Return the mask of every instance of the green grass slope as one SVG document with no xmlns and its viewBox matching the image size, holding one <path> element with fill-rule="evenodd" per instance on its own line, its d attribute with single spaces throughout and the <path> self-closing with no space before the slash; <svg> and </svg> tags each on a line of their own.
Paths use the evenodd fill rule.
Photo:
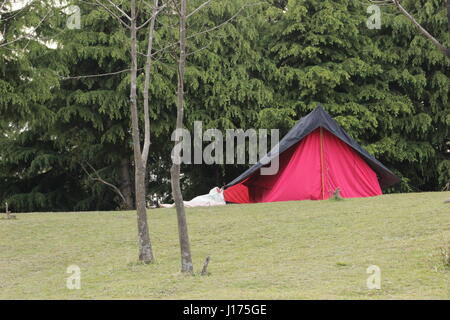
<svg viewBox="0 0 450 320">
<path fill-rule="evenodd" d="M 0 299 L 58 298 L 67 299 L 111 298 L 136 299 L 399 299 L 450 299 L 450 270 L 444 264 L 439 250 L 450 242 L 450 204 L 443 204 L 444 199 L 450 198 L 450 193 L 419 193 L 388 195 L 372 198 L 337 201 L 306 201 L 191 209 L 187 210 L 193 255 L 196 271 L 200 270 L 206 256 L 211 255 L 210 276 L 184 276 L 179 273 L 179 251 L 175 211 L 171 209 L 149 210 L 150 229 L 157 262 L 151 266 L 137 263 L 136 220 L 134 212 L 111 212 L 22 214 L 15 220 L 0 220 Z M 66 268 L 74 263 L 81 268 L 81 290 L 66 289 Z M 368 290 L 366 281 L 369 276 L 366 271 L 371 264 L 381 268 L 381 290 Z"/>
</svg>

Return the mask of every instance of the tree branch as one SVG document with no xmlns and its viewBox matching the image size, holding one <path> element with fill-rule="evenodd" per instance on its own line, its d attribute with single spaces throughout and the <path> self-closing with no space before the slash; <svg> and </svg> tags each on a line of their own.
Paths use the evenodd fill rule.
<svg viewBox="0 0 450 320">
<path fill-rule="evenodd" d="M 438 40 L 425 29 L 410 13 L 400 4 L 400 0 L 391 0 L 381 1 L 369 0 L 370 2 L 375 4 L 388 3 L 394 4 L 400 11 L 403 15 L 407 17 L 419 30 L 422 34 L 432 42 L 450 61 L 450 49 L 441 44 Z M 449 6 L 449 1 L 447 1 L 447 6 Z"/>
<path fill-rule="evenodd" d="M 107 1 L 111 6 L 122 14 L 122 16 L 125 16 L 130 22 L 132 19 L 125 11 L 121 9 L 119 5 L 116 5 L 113 1 L 109 0 L 104 0 L 102 1 Z M 100 3 L 100 0 L 96 0 L 96 1 Z"/>
<path fill-rule="evenodd" d="M 112 184 L 102 179 L 98 172 L 88 163 L 90 162 L 86 162 L 93 172 L 95 176 L 95 177 L 92 176 L 81 162 L 80 164 L 83 170 L 91 180 L 100 182 L 108 186 L 114 190 L 121 198 L 124 204 L 125 203 L 126 204 L 127 203 L 125 198 L 119 188 Z"/>
<path fill-rule="evenodd" d="M 188 40 L 192 38 L 196 37 L 200 35 L 208 33 L 218 29 L 227 24 L 233 20 L 246 8 L 252 6 L 263 4 L 263 2 L 258 2 L 254 3 L 251 3 L 243 6 L 231 17 L 225 21 L 220 24 L 213 27 L 209 29 L 202 31 L 199 32 L 189 36 L 186 39 Z"/>
<path fill-rule="evenodd" d="M 11 44 L 26 38 L 31 38 L 33 37 L 33 33 L 38 29 L 47 18 L 50 14 L 52 11 L 53 10 L 49 10 L 47 13 L 32 30 L 32 31 L 11 41 L 3 43 L 0 44 L 0 48 Z"/>
<path fill-rule="evenodd" d="M 88 1 L 84 0 L 79 0 L 79 1 L 92 5 L 98 6 L 102 8 L 107 11 L 110 15 L 118 20 L 122 25 L 128 29 L 132 28 L 131 27 L 131 26 L 126 23 L 122 20 L 120 16 L 119 16 L 107 6 L 104 4 L 99 0 L 95 0 L 95 2 Z"/>
<path fill-rule="evenodd" d="M 123 73 L 128 72 L 132 69 L 126 69 L 115 72 L 106 73 L 100 74 L 94 74 L 88 75 L 76 76 L 60 77 L 61 80 L 80 79 L 86 78 L 101 77 L 107 76 L 120 74 Z M 141 69 L 142 71 L 142 68 Z"/>
<path fill-rule="evenodd" d="M 138 27 L 137 26 L 137 30 L 139 30 L 146 26 L 148 23 L 154 21 L 156 17 L 166 6 L 166 4 L 164 4 L 158 8 L 156 8 L 156 12 L 154 8 L 153 9 L 152 15 L 148 20 Z"/>
<path fill-rule="evenodd" d="M 193 15 L 200 10 L 211 3 L 212 0 L 208 0 L 206 1 L 199 6 L 186 16 L 186 18 L 188 18 Z"/>
</svg>

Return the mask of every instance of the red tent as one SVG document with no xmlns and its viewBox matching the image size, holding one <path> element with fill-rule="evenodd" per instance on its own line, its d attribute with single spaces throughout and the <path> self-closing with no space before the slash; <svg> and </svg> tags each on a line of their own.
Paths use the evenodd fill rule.
<svg viewBox="0 0 450 320">
<path fill-rule="evenodd" d="M 382 194 L 380 184 L 386 187 L 400 181 L 397 177 L 363 149 L 352 139 L 347 134 L 320 106 L 300 121 L 280 142 L 277 149 L 273 150 L 263 159 L 225 187 L 224 196 L 226 201 L 232 203 L 247 203 L 304 200 L 321 200 L 330 198 L 335 190 L 339 187 L 341 196 L 345 198 L 378 196 Z M 260 168 L 270 163 L 276 156 L 279 161 L 279 171 L 274 175 L 261 175 Z"/>
</svg>

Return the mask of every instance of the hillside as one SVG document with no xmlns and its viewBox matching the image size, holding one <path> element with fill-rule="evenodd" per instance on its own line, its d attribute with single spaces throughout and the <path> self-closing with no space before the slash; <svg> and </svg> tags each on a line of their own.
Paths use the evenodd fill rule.
<svg viewBox="0 0 450 320">
<path fill-rule="evenodd" d="M 429 298 L 450 299 L 450 269 L 443 264 L 440 248 L 450 243 L 450 205 L 442 202 L 450 196 L 449 192 L 387 195 L 381 197 L 338 201 L 310 201 L 247 205 L 231 205 L 223 207 L 191 209 L 187 210 L 195 268 L 199 272 L 206 256 L 211 255 L 210 276 L 183 276 L 179 274 L 179 253 L 176 218 L 174 209 L 149 210 L 150 227 L 157 263 L 153 265 L 137 264 L 136 220 L 134 212 L 108 212 L 19 214 L 17 220 L 0 220 L 0 299 L 60 298 L 67 299 L 107 298 L 142 299 L 381 299 Z M 81 290 L 66 290 L 67 266 L 77 264 L 82 271 Z M 366 284 L 366 269 L 371 265 L 380 266 L 382 274 L 381 290 L 368 290 Z"/>
</svg>

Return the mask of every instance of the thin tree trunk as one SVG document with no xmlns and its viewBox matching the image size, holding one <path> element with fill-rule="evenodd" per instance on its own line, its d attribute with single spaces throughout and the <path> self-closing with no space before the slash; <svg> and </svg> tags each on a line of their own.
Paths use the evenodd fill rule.
<svg viewBox="0 0 450 320">
<path fill-rule="evenodd" d="M 134 205 L 132 196 L 131 181 L 129 166 L 129 161 L 126 157 L 124 158 L 123 158 L 121 162 L 120 173 L 120 178 L 121 182 L 120 189 L 125 199 L 124 208 L 124 209 L 128 210 L 132 210 L 134 209 Z"/>
<path fill-rule="evenodd" d="M 151 145 L 150 134 L 150 124 L 149 101 L 149 96 L 150 76 L 152 64 L 152 55 L 154 34 L 156 18 L 158 11 L 159 0 L 154 0 L 151 21 L 149 27 L 148 34 L 149 32 L 148 40 L 147 55 L 146 59 L 144 89 L 143 93 L 144 99 L 144 112 L 145 130 L 144 145 L 142 155 L 143 162 L 145 167 L 147 163 L 150 145 Z"/>
<path fill-rule="evenodd" d="M 146 205 L 145 175 L 146 169 L 142 158 L 141 151 L 139 129 L 139 125 L 137 105 L 137 42 L 136 9 L 136 0 L 131 0 L 131 69 L 130 102 L 132 126 L 132 132 L 135 168 L 135 191 L 138 229 L 139 253 L 139 260 L 145 263 L 150 263 L 154 261 L 154 258 L 151 245 L 148 228 Z"/>
<path fill-rule="evenodd" d="M 177 214 L 179 237 L 181 256 L 181 273 L 193 273 L 193 266 L 186 217 L 180 183 L 180 161 L 174 160 L 171 169 L 171 174 L 172 194 L 175 202 Z M 183 128 L 184 104 L 184 80 L 185 74 L 186 52 L 186 0 L 181 0 L 181 6 L 179 14 L 180 22 L 180 48 L 178 78 L 178 87 L 177 96 L 178 100 L 177 107 L 177 112 L 176 129 L 179 130 Z M 181 143 L 179 140 L 176 144 Z"/>
</svg>

